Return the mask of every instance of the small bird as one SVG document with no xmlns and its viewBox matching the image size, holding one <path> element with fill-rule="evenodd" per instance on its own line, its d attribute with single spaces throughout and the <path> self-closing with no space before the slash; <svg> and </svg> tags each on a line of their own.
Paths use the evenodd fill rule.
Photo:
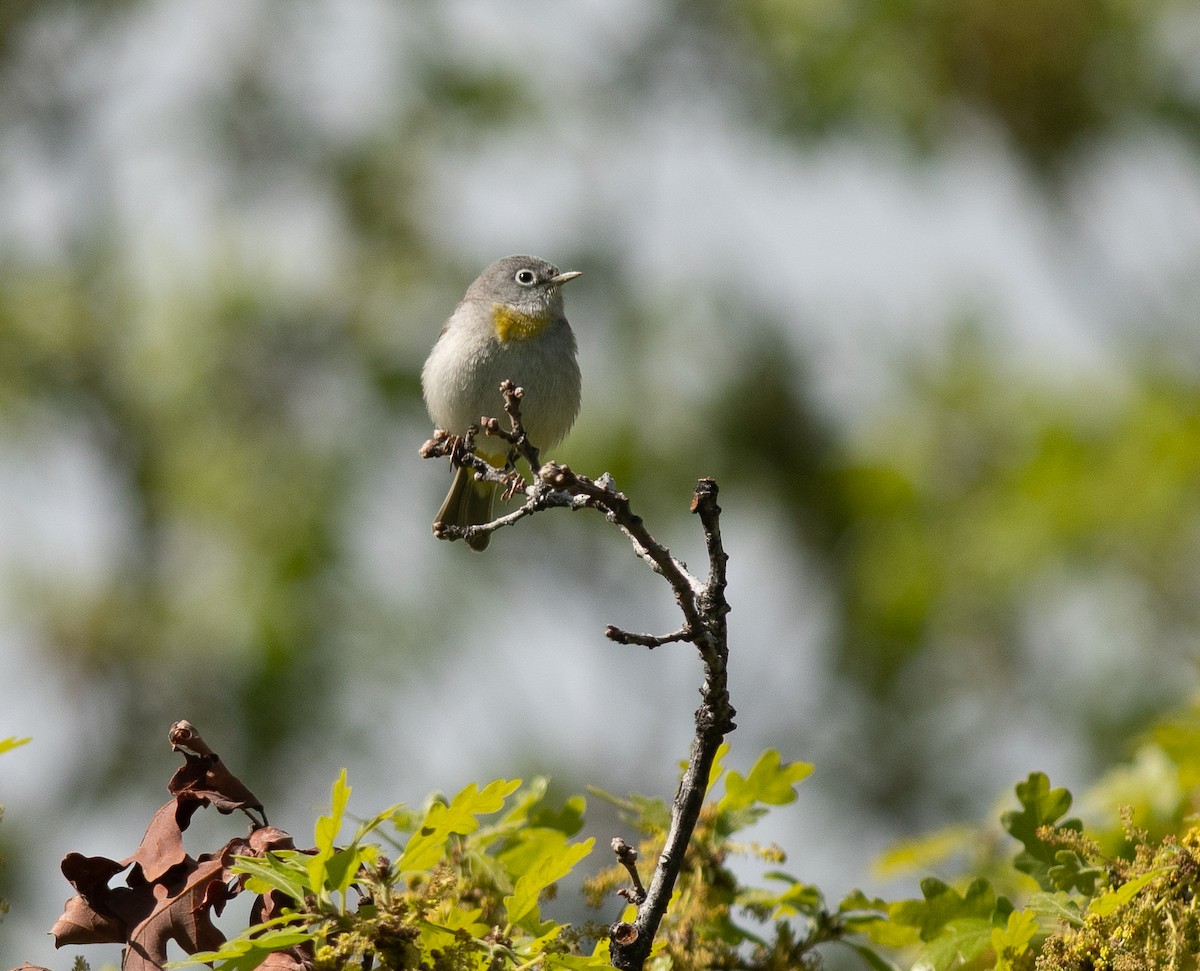
<svg viewBox="0 0 1200 971">
<path fill-rule="evenodd" d="M 507 378 L 526 392 L 521 402 L 522 419 L 529 442 L 541 450 L 557 445 L 571 428 L 580 407 L 581 383 L 575 338 L 564 313 L 561 286 L 581 274 L 577 271 L 560 272 L 556 266 L 533 256 L 509 256 L 493 263 L 472 283 L 446 323 L 421 373 L 425 404 L 436 427 L 459 436 L 484 416 L 499 417 L 504 409 L 499 384 Z M 462 527 L 490 522 L 497 484 L 475 480 L 472 470 L 458 467 L 449 492 L 434 522 Z M 475 440 L 475 452 L 497 468 L 506 464 L 509 445 L 498 439 L 480 435 Z M 485 550 L 491 535 L 483 533 L 466 541 L 475 552 Z"/>
</svg>

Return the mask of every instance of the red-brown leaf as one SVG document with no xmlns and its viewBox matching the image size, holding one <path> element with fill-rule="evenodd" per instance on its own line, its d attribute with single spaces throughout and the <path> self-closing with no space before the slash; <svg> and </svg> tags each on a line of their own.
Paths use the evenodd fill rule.
<svg viewBox="0 0 1200 971">
<path fill-rule="evenodd" d="M 65 902 L 63 914 L 59 917 L 51 930 L 56 947 L 72 944 L 113 943 L 124 943 L 126 928 L 123 922 L 113 916 L 100 913 L 81 895 L 76 895 Z"/>
<path fill-rule="evenodd" d="M 189 722 L 183 720 L 172 724 L 169 735 L 173 749 L 184 753 L 185 763 L 176 772 L 168 784 L 168 791 L 173 795 L 211 802 L 221 813 L 230 813 L 237 809 L 255 810 L 265 823 L 265 815 L 261 802 L 224 764 Z"/>
<path fill-rule="evenodd" d="M 182 834 L 200 803 L 190 800 L 173 799 L 162 807 L 155 815 L 149 825 L 137 850 L 132 855 L 121 861 L 123 865 L 138 864 L 146 881 L 153 882 L 159 879 L 172 867 L 184 862 L 188 858 L 183 846 Z"/>
<path fill-rule="evenodd" d="M 308 971 L 312 968 L 313 962 L 311 956 L 298 946 L 270 953 L 258 967 L 257 971 Z"/>
<path fill-rule="evenodd" d="M 79 893 L 65 902 L 63 913 L 55 923 L 51 931 L 57 948 L 67 944 L 106 943 L 121 943 L 125 941 L 126 924 L 110 905 L 108 881 L 127 866 L 105 857 L 88 857 L 78 853 L 69 853 L 62 860 L 61 869 L 65 877 Z"/>
<path fill-rule="evenodd" d="M 151 886 L 152 900 L 143 918 L 132 929 L 122 963 L 122 971 L 160 971 L 167 960 L 167 943 L 173 939 L 187 954 L 218 948 L 225 940 L 224 935 L 212 922 L 205 900 L 208 896 L 210 883 L 223 881 L 224 865 L 220 858 L 200 862 L 184 876 L 174 876 Z"/>
<path fill-rule="evenodd" d="M 250 855 L 261 856 L 270 851 L 289 849 L 295 849 L 294 838 L 285 831 L 273 826 L 264 826 L 255 830 L 250 834 L 248 842 L 250 853 L 242 855 Z"/>
<path fill-rule="evenodd" d="M 65 878 L 84 896 L 91 896 L 108 891 L 108 883 L 112 877 L 126 868 L 129 864 L 115 861 L 105 857 L 89 857 L 73 852 L 67 854 L 61 862 L 60 867 Z"/>
<path fill-rule="evenodd" d="M 185 763 L 174 775 L 168 787 L 174 798 L 155 813 L 135 853 L 121 861 L 70 853 L 62 861 L 63 874 L 79 893 L 68 901 L 53 930 L 56 945 L 109 942 L 126 943 L 122 964 L 124 971 L 159 971 L 167 959 L 167 945 L 173 940 L 188 954 L 219 948 L 225 937 L 211 919 L 242 886 L 228 869 L 235 855 L 260 856 L 273 849 L 293 848 L 294 844 L 288 833 L 262 825 L 246 838 L 232 838 L 219 852 L 194 859 L 184 851 L 183 834 L 199 806 L 211 804 L 224 814 L 239 809 L 262 816 L 262 804 L 225 766 L 188 722 L 178 722 L 171 727 L 171 746 L 184 753 Z M 310 955 L 302 948 L 283 953 L 263 964 L 284 971 L 311 968 Z M 256 908 L 278 909 L 284 901 L 260 898 Z M 128 868 L 123 886 L 110 887 L 110 880 Z M 27 965 L 25 971 L 43 971 Z"/>
</svg>

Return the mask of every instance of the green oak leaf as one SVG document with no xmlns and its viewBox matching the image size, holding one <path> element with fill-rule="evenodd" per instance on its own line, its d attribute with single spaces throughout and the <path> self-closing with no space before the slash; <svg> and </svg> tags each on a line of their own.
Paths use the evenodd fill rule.
<svg viewBox="0 0 1200 971">
<path fill-rule="evenodd" d="M 480 791 L 474 782 L 460 791 L 448 805 L 438 802 L 431 805 L 419 829 L 411 836 L 397 865 L 400 871 L 413 871 L 430 869 L 440 858 L 451 835 L 467 835 L 479 828 L 478 816 L 495 812 L 503 807 L 505 798 L 520 786 L 520 780 L 496 780 Z"/>
<path fill-rule="evenodd" d="M 969 918 L 978 918 L 990 921 L 997 904 L 995 893 L 990 883 L 985 878 L 978 878 L 969 885 L 965 895 L 961 895 L 946 883 L 934 877 L 927 877 L 920 882 L 923 898 L 898 901 L 890 907 L 891 919 L 898 924 L 918 928 L 921 940 L 928 942 L 937 938 L 951 921 L 959 921 Z"/>
<path fill-rule="evenodd" d="M 758 803 L 769 805 L 783 805 L 796 800 L 795 785 L 812 773 L 813 765 L 801 762 L 783 763 L 778 750 L 768 749 L 762 753 L 746 777 L 731 769 L 725 773 L 726 794 L 718 803 L 718 810 L 739 810 Z"/>
<path fill-rule="evenodd" d="M 1074 818 L 1059 822 L 1072 805 L 1072 794 L 1065 788 L 1051 788 L 1048 777 L 1043 773 L 1035 772 L 1030 774 L 1025 782 L 1017 784 L 1015 791 L 1022 808 L 1005 812 L 1000 819 L 1004 828 L 1023 844 L 1024 849 L 1017 854 L 1013 865 L 1019 870 L 1032 876 L 1044 890 L 1052 890 L 1056 886 L 1050 875 L 1051 866 L 1062 865 L 1056 857 L 1062 848 L 1044 840 L 1037 834 L 1041 827 L 1050 827 L 1057 831 L 1078 833 L 1082 831 L 1082 822 Z"/>
</svg>

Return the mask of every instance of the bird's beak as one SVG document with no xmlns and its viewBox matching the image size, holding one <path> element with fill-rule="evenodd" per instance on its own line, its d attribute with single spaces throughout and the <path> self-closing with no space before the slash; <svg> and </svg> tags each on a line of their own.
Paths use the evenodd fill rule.
<svg viewBox="0 0 1200 971">
<path fill-rule="evenodd" d="M 582 271 L 565 271 L 551 278 L 548 282 L 556 285 L 560 285 L 582 275 Z"/>
</svg>

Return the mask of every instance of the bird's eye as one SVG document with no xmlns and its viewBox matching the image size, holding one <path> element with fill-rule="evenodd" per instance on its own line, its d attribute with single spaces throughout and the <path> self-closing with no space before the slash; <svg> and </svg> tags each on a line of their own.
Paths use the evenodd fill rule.
<svg viewBox="0 0 1200 971">
<path fill-rule="evenodd" d="M 517 271 L 514 278 L 517 283 L 522 286 L 532 286 L 536 279 L 534 272 L 528 269 L 522 269 Z"/>
</svg>

